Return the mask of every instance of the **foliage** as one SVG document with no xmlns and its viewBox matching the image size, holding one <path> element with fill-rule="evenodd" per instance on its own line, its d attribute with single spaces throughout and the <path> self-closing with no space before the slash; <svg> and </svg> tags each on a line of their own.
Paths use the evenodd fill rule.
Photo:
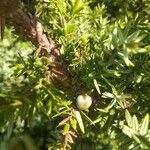
<svg viewBox="0 0 150 150">
<path fill-rule="evenodd" d="M 60 84 L 58 79 L 51 71 L 49 80 L 44 76 L 48 61 L 46 57 L 42 56 L 33 61 L 32 54 L 35 49 L 30 43 L 13 34 L 13 28 L 7 28 L 4 41 L 0 43 L 0 54 L 1 58 L 0 69 L 1 69 L 0 76 L 0 127 L 1 131 L 0 138 L 0 148 L 7 149 L 23 150 L 46 149 L 75 149 L 79 150 L 96 149 L 149 149 L 150 145 L 150 130 L 149 126 L 150 100 L 150 37 L 149 33 L 150 29 L 149 19 L 149 5 L 148 1 L 143 0 L 139 2 L 127 0 L 122 8 L 122 1 L 116 0 L 112 2 L 108 0 L 101 2 L 97 1 L 79 0 L 45 0 L 41 1 L 37 1 L 34 5 L 33 1 L 25 1 L 26 6 L 30 8 L 34 7 L 36 15 L 43 21 L 44 28 L 53 39 L 61 45 L 61 53 L 67 62 L 72 79 L 72 83 L 71 88 L 67 89 Z M 81 111 L 76 108 L 75 101 L 76 97 L 81 94 L 89 94 L 93 99 L 93 103 L 88 112 Z"/>
</svg>

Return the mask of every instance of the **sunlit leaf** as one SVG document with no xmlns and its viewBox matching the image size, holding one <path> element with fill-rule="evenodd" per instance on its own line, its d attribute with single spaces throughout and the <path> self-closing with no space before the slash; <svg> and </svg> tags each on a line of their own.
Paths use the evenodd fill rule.
<svg viewBox="0 0 150 150">
<path fill-rule="evenodd" d="M 148 131 L 149 125 L 149 114 L 146 114 L 146 115 L 143 120 L 141 124 L 140 133 L 142 135 L 146 135 Z"/>
<path fill-rule="evenodd" d="M 76 131 L 77 127 L 77 121 L 73 118 L 70 120 L 72 128 Z"/>
<path fill-rule="evenodd" d="M 66 124 L 65 125 L 63 131 L 63 135 L 67 135 L 66 134 L 69 130 L 70 129 L 70 125 L 68 123 Z"/>
<path fill-rule="evenodd" d="M 139 127 L 139 125 L 137 117 L 134 115 L 133 114 L 132 121 L 132 126 L 135 131 L 138 131 Z"/>
<path fill-rule="evenodd" d="M 52 100 L 49 100 L 47 106 L 47 115 L 50 115 L 52 111 Z"/>
<path fill-rule="evenodd" d="M 115 97 L 114 100 L 113 98 L 107 108 L 110 109 L 116 104 L 117 100 Z"/>
<path fill-rule="evenodd" d="M 128 126 L 132 127 L 133 122 L 132 121 L 132 117 L 127 109 L 125 112 L 125 118 L 128 125 Z"/>
<path fill-rule="evenodd" d="M 100 120 L 100 124 L 101 128 L 103 128 L 107 122 L 109 117 L 108 115 L 104 117 Z"/>
<path fill-rule="evenodd" d="M 99 94 L 101 94 L 99 86 L 96 79 L 93 79 L 94 84 L 96 89 Z"/>
<path fill-rule="evenodd" d="M 75 111 L 74 114 L 75 112 L 75 116 L 77 120 L 77 121 L 82 132 L 83 133 L 85 133 L 84 126 L 81 115 L 79 111 Z"/>
<path fill-rule="evenodd" d="M 9 105 L 14 106 L 16 106 L 14 107 L 22 105 L 23 103 L 19 100 L 15 100 Z"/>
</svg>

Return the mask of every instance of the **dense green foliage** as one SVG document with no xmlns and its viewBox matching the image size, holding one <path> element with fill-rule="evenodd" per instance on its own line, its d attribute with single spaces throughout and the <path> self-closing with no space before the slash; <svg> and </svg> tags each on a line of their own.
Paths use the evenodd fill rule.
<svg viewBox="0 0 150 150">
<path fill-rule="evenodd" d="M 44 70 L 47 69 L 47 58 L 42 56 L 33 61 L 32 55 L 35 50 L 34 46 L 14 33 L 13 27 L 8 27 L 5 34 L 5 38 L 0 44 L 0 140 L 0 149 L 23 150 L 29 150 L 46 149 L 53 150 L 66 148 L 67 149 L 83 150 L 118 149 L 150 149 L 150 130 L 149 126 L 150 102 L 150 24 L 148 19 L 150 18 L 150 3 L 146 0 L 139 1 L 133 0 L 122 1 L 118 0 L 111 1 L 107 0 L 100 1 L 96 0 L 92 1 L 84 0 L 46 0 L 42 2 L 33 3 L 33 1 L 23 0 L 30 11 L 34 6 L 35 13 L 42 21 L 45 29 L 55 42 L 61 45 L 61 52 L 69 67 L 72 79 L 72 83 L 71 88 L 67 89 L 58 83 L 59 79 L 52 75 L 52 82 L 44 77 Z M 80 94 L 86 93 L 91 96 L 93 100 L 92 106 L 88 112 L 81 111 L 76 108 L 75 101 L 76 97 Z"/>
</svg>

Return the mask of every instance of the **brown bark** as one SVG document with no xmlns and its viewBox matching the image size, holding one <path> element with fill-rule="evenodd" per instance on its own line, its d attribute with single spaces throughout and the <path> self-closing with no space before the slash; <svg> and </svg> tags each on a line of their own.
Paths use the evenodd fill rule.
<svg viewBox="0 0 150 150">
<path fill-rule="evenodd" d="M 6 1 L 2 0 L 0 2 L 0 40 L 2 40 L 4 35 L 5 21 L 5 16 L 6 10 L 5 12 L 7 1 L 5 0 Z"/>
<path fill-rule="evenodd" d="M 65 86 L 69 86 L 71 82 L 69 74 L 67 68 L 67 66 L 63 58 L 60 53 L 59 48 L 60 47 L 56 44 L 54 42 L 43 29 L 43 27 L 39 19 L 35 16 L 31 14 L 19 0 L 1 0 L 0 5 L 0 21 L 3 20 L 3 16 L 5 16 L 9 23 L 14 26 L 17 32 L 18 33 L 22 35 L 32 42 L 37 48 L 36 52 L 35 52 L 33 57 L 34 59 L 40 54 L 42 54 L 49 58 L 49 59 L 51 63 L 47 64 L 50 66 L 48 71 L 53 71 L 54 74 L 60 77 L 64 85 Z M 55 67 L 50 64 L 53 63 L 60 64 L 56 66 Z M 2 24 L 1 29 L 4 30 L 4 24 Z M 1 33 L 2 37 L 3 35 L 3 30 Z"/>
</svg>

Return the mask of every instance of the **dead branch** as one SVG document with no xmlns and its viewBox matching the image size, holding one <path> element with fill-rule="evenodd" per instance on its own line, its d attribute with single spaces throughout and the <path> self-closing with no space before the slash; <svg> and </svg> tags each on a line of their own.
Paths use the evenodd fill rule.
<svg viewBox="0 0 150 150">
<path fill-rule="evenodd" d="M 65 61 L 60 53 L 59 49 L 59 45 L 54 42 L 51 38 L 46 32 L 44 32 L 42 24 L 40 21 L 40 19 L 35 16 L 28 11 L 20 0 L 1 0 L 0 5 L 0 10 L 4 10 L 2 11 L 0 11 L 0 22 L 2 19 L 2 24 L 4 21 L 3 16 L 7 16 L 6 17 L 7 22 L 15 27 L 16 30 L 18 34 L 22 35 L 32 42 L 36 47 L 37 49 L 33 56 L 34 59 L 39 56 L 38 55 L 42 54 L 50 59 L 50 63 L 51 62 L 59 64 L 59 68 L 58 69 L 56 65 L 54 70 L 54 67 L 53 69 L 55 74 L 56 70 L 59 70 L 60 73 L 57 73 L 57 76 L 60 76 L 64 85 L 65 86 L 69 86 L 71 82 L 69 81 L 71 81 L 69 73 L 67 69 L 67 65 L 66 65 Z M 4 25 L 3 23 L 0 27 L 1 27 L 1 30 L 5 30 L 4 29 Z M 1 36 L 3 36 L 3 31 L 1 32 Z"/>
</svg>

